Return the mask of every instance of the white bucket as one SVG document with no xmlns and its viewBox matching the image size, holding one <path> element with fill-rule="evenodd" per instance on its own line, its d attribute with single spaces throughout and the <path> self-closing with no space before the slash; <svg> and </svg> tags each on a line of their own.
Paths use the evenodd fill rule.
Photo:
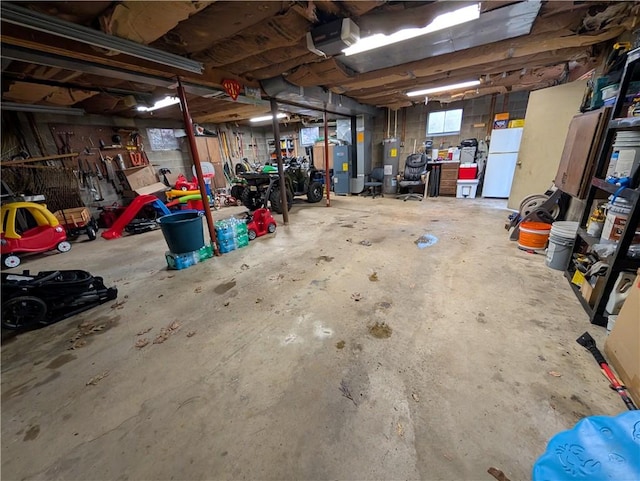
<svg viewBox="0 0 640 481">
<path fill-rule="evenodd" d="M 553 269 L 562 271 L 566 270 L 569 264 L 579 225 L 579 222 L 565 221 L 554 222 L 551 228 L 545 262 L 547 266 Z"/>
<path fill-rule="evenodd" d="M 640 133 L 636 131 L 621 131 L 616 133 L 616 138 L 613 144 L 612 154 L 610 160 L 607 172 L 607 177 L 613 177 L 620 178 L 629 177 L 640 163 Z"/>
</svg>

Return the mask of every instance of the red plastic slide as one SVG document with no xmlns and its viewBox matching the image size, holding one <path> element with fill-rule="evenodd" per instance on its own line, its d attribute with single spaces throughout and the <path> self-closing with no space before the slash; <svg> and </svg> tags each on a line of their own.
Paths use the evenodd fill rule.
<svg viewBox="0 0 640 481">
<path fill-rule="evenodd" d="M 159 199 L 153 195 L 147 194 L 137 196 L 125 210 L 116 220 L 110 228 L 102 232 L 101 236 L 108 240 L 120 238 L 123 230 L 134 218 L 142 207 Z"/>
</svg>

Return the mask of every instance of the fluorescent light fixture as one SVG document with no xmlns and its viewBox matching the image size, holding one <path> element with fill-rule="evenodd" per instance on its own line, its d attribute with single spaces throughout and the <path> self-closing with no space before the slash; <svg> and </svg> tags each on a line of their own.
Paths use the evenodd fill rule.
<svg viewBox="0 0 640 481">
<path fill-rule="evenodd" d="M 2 102 L 0 106 L 2 110 L 11 111 L 29 112 L 46 114 L 67 115 L 80 116 L 85 115 L 85 111 L 81 108 L 59 107 L 55 106 L 35 105 L 25 104 L 13 102 Z"/>
<path fill-rule="evenodd" d="M 421 28 L 414 28 L 404 29 L 389 35 L 381 34 L 377 34 L 361 39 L 353 45 L 341 51 L 348 56 L 371 50 L 441 30 L 474 20 L 480 18 L 480 3 L 472 5 L 439 15 L 428 26 Z"/>
<path fill-rule="evenodd" d="M 153 111 L 173 105 L 178 104 L 180 101 L 178 97 L 165 96 L 167 97 L 158 101 L 151 107 L 139 106 L 137 108 L 138 111 L 143 112 L 149 112 Z"/>
<path fill-rule="evenodd" d="M 265 116 L 255 117 L 250 119 L 250 122 L 255 122 L 253 123 L 268 121 L 273 119 L 273 115 L 267 115 Z M 276 116 L 278 119 L 286 117 L 286 114 L 282 113 L 278 113 Z"/>
<path fill-rule="evenodd" d="M 2 21 L 61 37 L 132 56 L 156 63 L 195 73 L 201 74 L 204 68 L 202 63 L 174 54 L 169 53 L 141 44 L 104 33 L 100 31 L 50 16 L 6 2 L 2 2 L 1 12 Z"/>
<path fill-rule="evenodd" d="M 408 92 L 406 95 L 410 97 L 419 96 L 459 89 L 476 86 L 482 83 L 478 80 L 469 81 L 445 86 L 431 88 Z"/>
</svg>

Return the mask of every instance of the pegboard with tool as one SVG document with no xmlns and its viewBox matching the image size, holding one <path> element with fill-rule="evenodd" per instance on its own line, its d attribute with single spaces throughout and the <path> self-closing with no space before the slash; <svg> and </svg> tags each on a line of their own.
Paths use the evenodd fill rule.
<svg viewBox="0 0 640 481">
<path fill-rule="evenodd" d="M 52 124 L 48 125 L 59 154 L 66 154 L 70 152 L 78 152 L 78 157 L 73 161 L 73 165 L 64 165 L 74 169 L 79 180 L 81 186 L 87 186 L 92 194 L 93 201 L 99 201 L 104 199 L 102 191 L 106 184 L 110 185 L 116 193 L 121 194 L 124 188 L 119 181 L 117 172 L 128 168 L 144 166 L 149 164 L 140 133 L 137 129 L 106 126 Z"/>
</svg>

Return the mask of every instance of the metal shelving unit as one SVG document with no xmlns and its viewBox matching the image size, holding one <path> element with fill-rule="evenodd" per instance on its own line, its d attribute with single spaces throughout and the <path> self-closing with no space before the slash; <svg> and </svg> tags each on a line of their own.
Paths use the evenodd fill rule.
<svg viewBox="0 0 640 481">
<path fill-rule="evenodd" d="M 604 138 L 598 155 L 595 173 L 589 189 L 574 248 L 575 253 L 586 246 L 590 247 L 599 242 L 599 238 L 589 236 L 586 232 L 585 227 L 588 220 L 595 200 L 615 193 L 619 187 L 604 180 L 608 165 L 616 132 L 623 130 L 640 130 L 640 117 L 627 117 L 623 109 L 628 88 L 634 76 L 640 76 L 640 48 L 629 52 L 614 107 L 611 111 L 611 118 L 607 127 L 603 132 Z M 615 253 L 608 259 L 610 268 L 606 276 L 604 288 L 592 308 L 583 298 L 579 288 L 571 283 L 571 287 L 589 316 L 591 323 L 606 327 L 605 307 L 614 284 L 620 272 L 625 271 L 633 271 L 640 268 L 640 259 L 627 257 L 628 250 L 640 221 L 640 169 L 637 169 L 631 182 L 631 186 L 623 190 L 619 195 L 631 203 L 631 209 L 626 226 L 617 245 Z M 571 263 L 564 276 L 571 282 L 575 268 Z"/>
</svg>

